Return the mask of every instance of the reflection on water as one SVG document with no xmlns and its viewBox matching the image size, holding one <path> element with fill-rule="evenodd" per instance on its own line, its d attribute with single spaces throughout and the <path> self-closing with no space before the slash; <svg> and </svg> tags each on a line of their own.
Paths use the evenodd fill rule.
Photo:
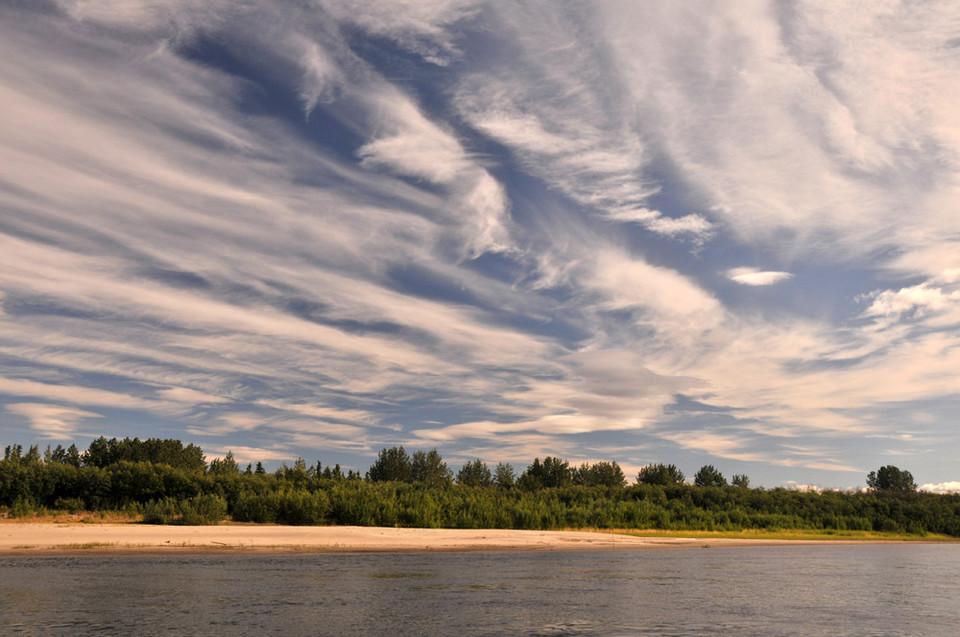
<svg viewBox="0 0 960 637">
<path fill-rule="evenodd" d="M 623 551 L 383 554 L 272 555 L 18 557 L 0 559 L 0 634 L 138 634 L 249 635 L 276 634 L 317 635 L 373 634 L 680 635 L 955 635 L 960 624 L 959 545 L 865 545 Z"/>
</svg>

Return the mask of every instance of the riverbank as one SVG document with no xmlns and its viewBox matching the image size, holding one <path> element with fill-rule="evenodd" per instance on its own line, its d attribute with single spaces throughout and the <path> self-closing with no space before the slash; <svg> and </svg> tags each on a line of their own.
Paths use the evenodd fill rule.
<svg viewBox="0 0 960 637">
<path fill-rule="evenodd" d="M 295 527 L 289 526 L 233 524 L 214 526 L 166 526 L 135 524 L 97 524 L 11 523 L 0 524 L 0 555 L 35 555 L 73 553 L 282 552 L 415 552 L 419 551 L 602 550 L 685 548 L 718 548 L 738 546 L 773 546 L 777 545 L 890 543 L 905 541 L 868 538 L 820 539 L 778 539 L 746 537 L 709 537 L 623 534 L 614 532 L 439 529 L 326 526 Z"/>
</svg>

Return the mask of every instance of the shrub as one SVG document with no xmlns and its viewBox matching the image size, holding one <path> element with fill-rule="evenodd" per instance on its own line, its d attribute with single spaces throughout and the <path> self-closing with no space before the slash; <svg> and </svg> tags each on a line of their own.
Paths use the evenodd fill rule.
<svg viewBox="0 0 960 637">
<path fill-rule="evenodd" d="M 156 524 L 167 525 L 179 520 L 179 507 L 177 502 L 169 497 L 158 501 L 150 500 L 143 508 L 143 516 L 142 521 L 146 524 Z"/>
<path fill-rule="evenodd" d="M 55 500 L 54 505 L 54 509 L 59 510 L 65 510 L 71 513 L 76 513 L 85 510 L 85 504 L 83 500 L 79 498 L 66 498 L 60 497 Z"/>
<path fill-rule="evenodd" d="M 170 498 L 148 502 L 143 508 L 143 522 L 149 524 L 209 525 L 220 523 L 226 516 L 226 500 L 216 495 L 208 494 L 193 498 L 177 500 Z"/>
<path fill-rule="evenodd" d="M 243 492 L 237 499 L 233 507 L 232 516 L 235 521 L 262 523 L 276 523 L 279 507 L 279 496 L 275 493 L 260 494 L 248 492 Z"/>
<path fill-rule="evenodd" d="M 187 525 L 213 525 L 219 523 L 227 516 L 227 504 L 224 498 L 211 494 L 207 494 L 180 501 L 181 523 Z"/>
<path fill-rule="evenodd" d="M 329 497 L 322 491 L 312 493 L 305 491 L 292 491 L 282 495 L 277 517 L 277 521 L 284 524 L 297 525 L 318 525 L 324 523 L 331 509 Z"/>
</svg>

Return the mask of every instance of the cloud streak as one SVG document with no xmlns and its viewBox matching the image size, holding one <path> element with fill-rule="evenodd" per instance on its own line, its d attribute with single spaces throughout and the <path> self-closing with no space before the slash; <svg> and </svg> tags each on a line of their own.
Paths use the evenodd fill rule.
<svg viewBox="0 0 960 637">
<path fill-rule="evenodd" d="M 101 418 L 100 414 L 69 407 L 40 403 L 15 403 L 4 406 L 7 412 L 27 418 L 31 426 L 42 438 L 57 439 L 69 438 L 77 433 L 77 424 L 81 421 L 92 418 Z"/>
<path fill-rule="evenodd" d="M 745 267 L 730 269 L 726 274 L 733 281 L 744 285 L 753 286 L 769 286 L 793 278 L 793 274 L 787 272 L 775 271 L 762 271 L 755 268 Z"/>
<path fill-rule="evenodd" d="M 75 437 L 94 425 L 119 436 L 139 418 L 217 449 L 243 449 L 247 461 L 340 452 L 343 464 L 363 469 L 382 445 L 437 446 L 449 457 L 515 461 L 560 453 L 574 461 L 610 457 L 636 468 L 650 462 L 716 463 L 729 473 L 755 472 L 754 483 L 838 483 L 894 456 L 907 467 L 923 458 L 929 485 L 951 482 L 952 423 L 943 415 L 956 398 L 960 324 L 957 196 L 960 132 L 955 113 L 960 62 L 949 5 L 869 8 L 847 2 L 713 6 L 699 3 L 405 2 L 86 2 L 63 0 L 46 9 L 0 8 L 0 95 L 10 126 L 0 131 L 0 351 L 5 360 L 0 399 L 11 436 Z M 917 435 L 901 439 L 903 413 Z"/>
</svg>

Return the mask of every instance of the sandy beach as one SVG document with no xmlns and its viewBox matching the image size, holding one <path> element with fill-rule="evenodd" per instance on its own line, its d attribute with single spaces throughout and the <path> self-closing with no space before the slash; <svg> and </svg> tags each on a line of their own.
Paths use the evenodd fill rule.
<svg viewBox="0 0 960 637">
<path fill-rule="evenodd" d="M 429 529 L 334 526 L 299 527 L 264 525 L 166 526 L 131 524 L 79 524 L 5 523 L 0 526 L 0 555 L 19 555 L 73 552 L 207 552 L 211 551 L 310 552 L 531 550 L 615 550 L 681 548 L 716 548 L 736 546 L 765 546 L 795 544 L 824 544 L 823 540 L 792 540 L 662 537 L 640 537 L 609 532 Z M 862 543 L 858 540 L 836 540 L 829 543 Z"/>
</svg>

